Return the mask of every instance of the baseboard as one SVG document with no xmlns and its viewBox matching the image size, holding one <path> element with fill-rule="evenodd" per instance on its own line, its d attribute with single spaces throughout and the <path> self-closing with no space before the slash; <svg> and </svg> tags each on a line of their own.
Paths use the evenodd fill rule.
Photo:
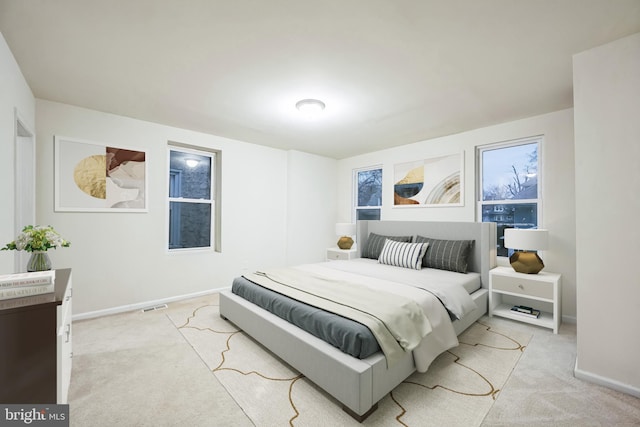
<svg viewBox="0 0 640 427">
<path fill-rule="evenodd" d="M 640 388 L 634 387 L 630 385 L 621 383 L 617 381 L 578 369 L 578 362 L 576 358 L 574 373 L 575 378 L 589 382 L 615 390 L 633 396 L 640 398 Z"/>
<path fill-rule="evenodd" d="M 217 289 L 176 296 L 172 297 L 126 305 L 100 310 L 83 313 L 75 314 L 72 317 L 72 321 L 76 321 L 104 316 L 142 309 L 151 306 L 155 306 L 161 304 L 167 304 L 173 302 L 202 296 L 220 292 L 230 288 L 223 288 L 221 289 Z"/>
<path fill-rule="evenodd" d="M 577 324 L 577 318 L 574 316 L 567 316 L 563 315 L 562 318 L 562 323 L 575 324 Z"/>
</svg>

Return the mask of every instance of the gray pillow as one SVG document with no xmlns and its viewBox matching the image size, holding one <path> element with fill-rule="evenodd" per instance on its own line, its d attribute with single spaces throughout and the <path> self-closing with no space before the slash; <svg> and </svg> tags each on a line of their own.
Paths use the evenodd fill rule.
<svg viewBox="0 0 640 427">
<path fill-rule="evenodd" d="M 375 233 L 370 233 L 367 241 L 365 247 L 361 251 L 361 258 L 367 258 L 374 259 L 378 260 L 386 239 L 402 242 L 411 242 L 413 236 L 389 236 L 379 235 Z"/>
<path fill-rule="evenodd" d="M 467 273 L 468 261 L 474 241 L 472 240 L 439 240 L 421 236 L 416 236 L 416 243 L 426 242 L 429 243 L 422 265 L 423 267 L 439 269 L 463 273 Z"/>
</svg>

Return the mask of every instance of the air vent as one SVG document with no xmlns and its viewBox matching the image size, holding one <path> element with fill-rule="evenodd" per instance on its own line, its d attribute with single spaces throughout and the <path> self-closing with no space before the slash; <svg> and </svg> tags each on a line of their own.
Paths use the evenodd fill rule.
<svg viewBox="0 0 640 427">
<path fill-rule="evenodd" d="M 142 309 L 143 314 L 144 313 L 152 311 L 160 310 L 165 309 L 168 307 L 167 304 L 162 304 L 150 307 L 149 307 Z"/>
</svg>

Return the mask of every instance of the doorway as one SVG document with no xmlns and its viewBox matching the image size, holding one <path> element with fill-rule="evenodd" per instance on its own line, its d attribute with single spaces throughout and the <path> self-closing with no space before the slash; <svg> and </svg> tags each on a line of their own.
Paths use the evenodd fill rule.
<svg viewBox="0 0 640 427">
<path fill-rule="evenodd" d="M 35 142 L 34 133 L 21 118 L 16 109 L 15 114 L 15 182 L 14 205 L 15 237 L 19 234 L 26 225 L 35 225 L 35 165 L 36 161 L 35 154 Z M 22 251 L 15 251 L 14 266 L 16 272 L 22 272 L 26 271 L 26 266 L 29 256 L 28 252 Z"/>
</svg>

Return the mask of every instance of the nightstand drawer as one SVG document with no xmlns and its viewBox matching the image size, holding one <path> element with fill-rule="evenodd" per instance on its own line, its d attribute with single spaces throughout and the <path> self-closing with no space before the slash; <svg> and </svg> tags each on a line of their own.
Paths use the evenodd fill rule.
<svg viewBox="0 0 640 427">
<path fill-rule="evenodd" d="M 332 251 L 328 251 L 327 254 L 327 258 L 330 260 L 348 260 L 350 259 L 349 255 L 350 255 L 348 251 L 343 252 L 338 250 L 334 250 Z"/>
<path fill-rule="evenodd" d="M 553 300 L 554 296 L 554 287 L 552 283 L 543 282 L 526 278 L 516 277 L 511 276 L 493 275 L 492 278 L 492 286 L 494 291 L 500 291 L 546 299 Z"/>
<path fill-rule="evenodd" d="M 326 257 L 327 261 L 338 260 L 348 260 L 353 259 L 357 257 L 357 251 L 354 249 L 350 249 L 344 250 L 337 248 L 328 248 L 326 252 Z"/>
</svg>

